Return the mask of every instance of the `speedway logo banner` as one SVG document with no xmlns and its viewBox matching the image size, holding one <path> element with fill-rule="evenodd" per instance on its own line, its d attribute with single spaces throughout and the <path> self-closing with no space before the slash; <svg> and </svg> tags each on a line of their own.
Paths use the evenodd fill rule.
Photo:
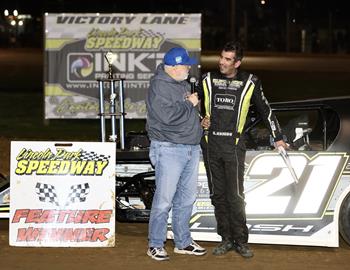
<svg viewBox="0 0 350 270">
<path fill-rule="evenodd" d="M 165 52 L 176 46 L 181 46 L 187 49 L 192 57 L 196 57 L 199 61 L 201 44 L 201 14 L 121 14 L 117 13 L 109 14 L 90 13 L 86 14 L 68 14 L 46 14 L 45 19 L 45 118 L 49 119 L 66 118 L 97 118 L 98 110 L 98 86 L 97 79 L 107 79 L 108 64 L 103 56 L 110 50 L 118 55 L 117 60 L 113 63 L 114 79 L 125 79 L 124 84 L 126 118 L 146 118 L 145 98 L 150 79 L 154 73 L 158 64 L 162 62 Z M 105 84 L 105 101 L 107 110 L 109 105 L 107 101 L 109 90 L 109 85 Z M 191 72 L 194 76 L 198 76 L 199 72 L 198 67 L 192 67 Z"/>
<path fill-rule="evenodd" d="M 80 247 L 114 247 L 115 241 L 115 143 L 81 142 L 68 143 L 40 142 L 17 142 L 11 142 L 11 163 L 10 194 L 11 198 L 10 211 L 10 245 L 17 246 L 35 246 Z"/>
</svg>

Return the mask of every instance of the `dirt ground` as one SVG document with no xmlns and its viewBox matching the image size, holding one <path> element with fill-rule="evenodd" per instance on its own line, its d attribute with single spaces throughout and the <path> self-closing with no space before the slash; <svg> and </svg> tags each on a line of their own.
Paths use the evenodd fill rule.
<svg viewBox="0 0 350 270">
<path fill-rule="evenodd" d="M 325 269 L 329 270 L 338 269 L 350 269 L 350 247 L 343 242 L 339 248 L 304 247 L 296 246 L 264 245 L 251 245 L 256 255 L 251 259 L 244 259 L 233 251 L 223 256 L 217 257 L 210 254 L 215 244 L 211 242 L 200 242 L 209 251 L 207 255 L 198 257 L 174 254 L 172 241 L 168 240 L 166 246 L 170 256 L 170 261 L 158 262 L 151 259 L 146 255 L 147 241 L 147 224 L 116 223 L 116 247 L 112 248 L 28 248 L 10 247 L 8 243 L 8 221 L 3 219 L 0 223 L 0 270 L 15 269 L 31 269 L 35 270 L 76 269 L 155 269 L 240 269 L 279 270 L 298 269 Z"/>
</svg>

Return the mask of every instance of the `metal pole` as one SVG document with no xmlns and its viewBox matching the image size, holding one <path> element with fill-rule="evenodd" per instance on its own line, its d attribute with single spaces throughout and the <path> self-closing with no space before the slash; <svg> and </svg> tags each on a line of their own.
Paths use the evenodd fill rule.
<svg viewBox="0 0 350 270">
<path fill-rule="evenodd" d="M 116 96 L 115 91 L 115 80 L 110 80 L 110 85 L 111 89 L 110 94 L 110 106 L 111 124 L 111 129 L 112 135 L 110 136 L 110 140 L 114 142 L 116 142 L 117 138 L 116 133 L 116 122 L 115 103 Z"/>
<path fill-rule="evenodd" d="M 121 150 L 124 150 L 125 148 L 125 136 L 124 123 L 125 119 L 124 100 L 124 81 L 125 80 L 121 79 L 119 81 L 119 97 L 120 113 L 120 117 L 119 122 L 120 144 Z"/>
<path fill-rule="evenodd" d="M 98 80 L 99 88 L 99 112 L 100 120 L 101 126 L 100 124 L 101 136 L 101 142 L 105 142 L 105 119 L 104 102 L 104 97 L 103 82 L 102 80 Z"/>
</svg>

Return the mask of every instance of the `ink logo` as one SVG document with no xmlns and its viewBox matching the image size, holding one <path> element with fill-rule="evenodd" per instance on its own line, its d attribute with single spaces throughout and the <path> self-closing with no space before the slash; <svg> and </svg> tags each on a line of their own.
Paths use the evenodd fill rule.
<svg viewBox="0 0 350 270">
<path fill-rule="evenodd" d="M 93 61 L 93 55 L 89 53 L 72 53 L 68 55 L 68 75 L 69 81 L 74 81 L 87 79 L 93 72 L 94 68 Z"/>
</svg>

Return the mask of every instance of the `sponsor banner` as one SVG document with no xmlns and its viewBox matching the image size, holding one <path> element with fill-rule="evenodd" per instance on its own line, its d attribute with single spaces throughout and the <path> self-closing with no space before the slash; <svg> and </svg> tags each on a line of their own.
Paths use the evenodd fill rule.
<svg viewBox="0 0 350 270">
<path fill-rule="evenodd" d="M 290 152 L 289 155 L 291 163 L 298 177 L 298 183 L 296 183 L 281 156 L 277 153 L 248 151 L 245 162 L 245 193 L 247 224 L 249 231 L 249 242 L 255 243 L 327 246 L 338 246 L 338 221 L 336 216 L 338 200 L 349 185 L 350 177 L 344 170 L 348 160 L 348 155 L 344 153 L 314 152 Z M 220 237 L 216 232 L 216 222 L 214 214 L 214 209 L 210 201 L 208 184 L 203 163 L 201 161 L 198 184 L 197 196 L 190 225 L 192 235 L 195 240 L 208 241 L 221 241 Z M 168 236 L 172 238 L 171 230 Z"/>
<path fill-rule="evenodd" d="M 115 143 L 83 142 L 17 142 L 11 142 L 11 174 L 10 178 L 11 194 L 10 217 L 10 245 L 14 246 L 59 247 L 113 247 L 115 243 L 115 158 L 116 148 Z"/>
<path fill-rule="evenodd" d="M 98 110 L 98 86 L 97 79 L 107 79 L 108 65 L 103 56 L 110 50 L 119 56 L 112 66 L 114 73 L 114 79 L 125 79 L 124 84 L 126 118 L 146 118 L 145 98 L 150 79 L 153 75 L 156 68 L 162 61 L 166 51 L 175 46 L 181 46 L 187 49 L 192 57 L 200 58 L 201 42 L 201 14 L 99 14 L 93 13 L 79 14 L 67 13 L 65 14 L 46 14 L 45 22 L 45 118 L 49 119 L 66 118 L 97 118 Z M 105 103 L 108 108 L 109 83 L 105 83 Z M 196 65 L 191 68 L 191 75 L 198 77 L 200 71 Z M 118 93 L 119 83 L 115 85 Z"/>
</svg>

